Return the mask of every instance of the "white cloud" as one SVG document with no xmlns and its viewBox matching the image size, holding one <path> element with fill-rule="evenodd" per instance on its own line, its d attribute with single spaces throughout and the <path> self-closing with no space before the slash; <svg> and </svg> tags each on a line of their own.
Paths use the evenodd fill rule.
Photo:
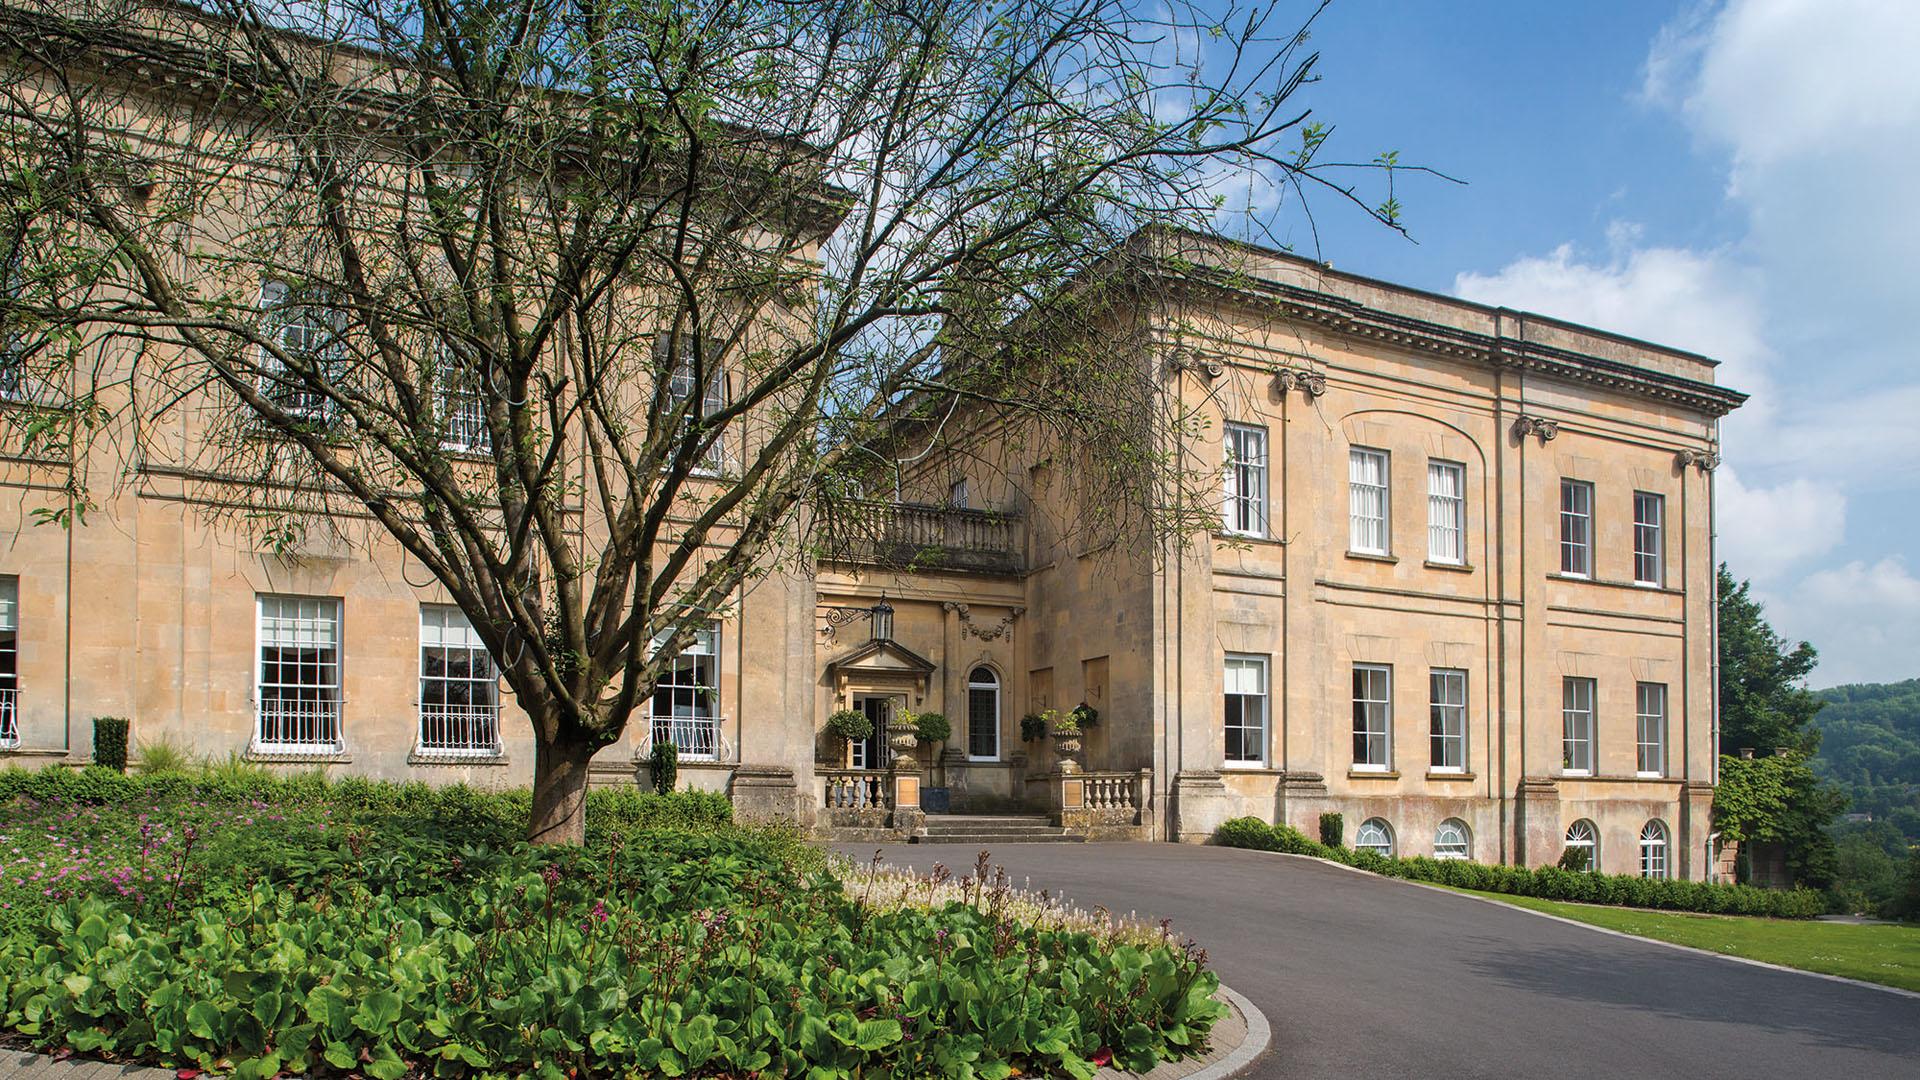
<svg viewBox="0 0 1920 1080">
<path fill-rule="evenodd" d="M 1783 612 L 1777 602 L 1769 607 L 1769 614 L 1782 634 L 1813 642 L 1822 656 L 1812 682 L 1824 686 L 1885 679 L 1912 672 L 1913 643 L 1920 638 L 1920 583 L 1900 556 L 1870 562 L 1854 561 L 1810 574 L 1794 589 Z M 1895 667 L 1901 657 L 1906 659 L 1906 669 Z"/>
<path fill-rule="evenodd" d="M 1733 466 L 1722 466 L 1715 475 L 1718 556 L 1741 576 L 1768 582 L 1796 565 L 1835 550 L 1844 536 L 1847 500 L 1839 491 L 1800 477 L 1772 487 L 1748 487 Z"/>
</svg>

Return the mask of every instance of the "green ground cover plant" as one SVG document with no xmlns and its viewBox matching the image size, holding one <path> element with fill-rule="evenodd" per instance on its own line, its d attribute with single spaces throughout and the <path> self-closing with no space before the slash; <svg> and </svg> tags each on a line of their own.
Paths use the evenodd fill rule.
<svg viewBox="0 0 1920 1080">
<path fill-rule="evenodd" d="M 1742 885 L 1719 884 L 1569 870 L 1556 866 L 1533 868 L 1482 864 L 1461 860 L 1438 860 L 1421 856 L 1398 858 L 1317 843 L 1288 825 L 1270 825 L 1250 816 L 1224 822 L 1216 831 L 1215 840 L 1222 845 L 1313 856 L 1343 863 L 1381 875 L 1496 893 L 1595 904 L 1807 920 L 1826 911 L 1825 895 L 1811 890 L 1768 890 Z"/>
<path fill-rule="evenodd" d="M 1113 929 L 1033 908 L 986 874 L 887 893 L 786 831 L 734 826 L 725 798 L 688 792 L 594 791 L 585 849 L 532 847 L 522 844 L 529 794 L 273 776 L 231 763 L 194 772 L 129 777 L 103 770 L 0 771 L 0 1026 L 39 1048 L 253 1076 L 357 1073 L 385 1080 L 411 1075 L 921 1077 L 1091 1076 L 1100 1060 L 1138 1069 L 1198 1050 L 1223 1010 L 1202 954 L 1161 935 Z"/>
<path fill-rule="evenodd" d="M 1675 913 L 1615 908 L 1469 890 L 1460 891 L 1626 933 L 1724 954 L 1920 991 L 1920 927 L 1885 923 L 1863 924 Z"/>
</svg>

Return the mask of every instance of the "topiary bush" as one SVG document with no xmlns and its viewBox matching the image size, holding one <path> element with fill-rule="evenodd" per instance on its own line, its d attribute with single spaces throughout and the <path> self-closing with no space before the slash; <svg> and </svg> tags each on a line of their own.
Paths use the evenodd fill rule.
<svg viewBox="0 0 1920 1080">
<path fill-rule="evenodd" d="M 1386 876 L 1513 895 L 1574 902 L 1694 912 L 1806 919 L 1826 913 L 1826 896 L 1811 889 L 1769 890 L 1740 885 L 1643 878 L 1636 875 L 1610 875 L 1553 865 L 1532 869 L 1506 865 L 1491 866 L 1460 860 L 1438 860 L 1422 856 L 1396 858 L 1314 842 L 1287 825 L 1269 825 L 1253 816 L 1229 820 L 1216 829 L 1215 842 L 1230 846 L 1308 855 L 1335 861 Z"/>
<path fill-rule="evenodd" d="M 93 721 L 93 764 L 124 774 L 127 764 L 130 721 L 124 718 L 110 717 L 96 717 Z"/>
<path fill-rule="evenodd" d="M 829 732 L 844 742 L 857 742 L 871 737 L 874 733 L 873 723 L 865 713 L 857 710 L 845 709 L 831 714 L 826 721 L 826 727 Z"/>
<path fill-rule="evenodd" d="M 943 714 L 935 712 L 914 714 L 913 720 L 918 741 L 929 744 L 945 742 L 952 734 L 951 724 Z"/>
<path fill-rule="evenodd" d="M 1337 812 L 1321 813 L 1319 820 L 1320 843 L 1331 847 L 1344 847 L 1344 819 L 1342 814 Z"/>
<path fill-rule="evenodd" d="M 656 793 L 664 795 L 672 793 L 677 786 L 678 746 L 669 740 L 656 740 L 653 744 L 649 762 L 652 785 Z"/>
</svg>

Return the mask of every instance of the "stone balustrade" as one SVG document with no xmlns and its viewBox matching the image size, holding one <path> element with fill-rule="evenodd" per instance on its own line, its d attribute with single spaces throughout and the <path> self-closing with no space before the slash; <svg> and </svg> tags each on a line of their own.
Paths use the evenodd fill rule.
<svg viewBox="0 0 1920 1080">
<path fill-rule="evenodd" d="M 891 803 L 891 788 L 888 771 L 875 769 L 824 769 L 820 772 L 823 782 L 822 808 L 828 811 L 886 811 Z"/>
</svg>

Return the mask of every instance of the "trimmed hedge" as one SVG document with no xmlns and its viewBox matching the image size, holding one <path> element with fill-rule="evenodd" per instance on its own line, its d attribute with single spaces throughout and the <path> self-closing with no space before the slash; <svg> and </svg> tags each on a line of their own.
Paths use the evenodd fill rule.
<svg viewBox="0 0 1920 1080">
<path fill-rule="evenodd" d="M 1769 890 L 1747 886 L 1568 871 L 1552 865 L 1538 868 L 1480 864 L 1463 860 L 1438 860 L 1423 856 L 1399 858 L 1319 844 L 1288 825 L 1271 825 L 1251 816 L 1225 821 L 1215 832 L 1215 842 L 1228 846 L 1303 855 L 1327 859 L 1386 876 L 1476 890 L 1553 900 L 1690 912 L 1804 919 L 1826 913 L 1825 896 L 1812 890 Z"/>
<path fill-rule="evenodd" d="M 96 717 L 93 721 L 93 759 L 95 764 L 124 774 L 127 764 L 130 721 L 124 718 L 108 717 Z"/>
<path fill-rule="evenodd" d="M 510 842 L 523 836 L 531 810 L 531 789 L 483 792 L 461 785 L 435 787 L 419 782 L 395 783 L 352 777 L 331 779 L 316 771 L 284 775 L 246 766 L 221 765 L 191 772 L 127 775 L 97 766 L 80 769 L 0 769 L 0 806 L 18 797 L 98 805 L 129 805 L 189 797 L 211 802 L 262 802 L 275 805 L 327 805 L 353 813 L 419 816 L 482 828 L 492 842 Z M 723 793 L 690 790 L 657 795 L 632 786 L 589 790 L 587 816 L 590 835 L 643 830 L 711 831 L 728 827 L 733 821 L 733 806 Z"/>
</svg>

